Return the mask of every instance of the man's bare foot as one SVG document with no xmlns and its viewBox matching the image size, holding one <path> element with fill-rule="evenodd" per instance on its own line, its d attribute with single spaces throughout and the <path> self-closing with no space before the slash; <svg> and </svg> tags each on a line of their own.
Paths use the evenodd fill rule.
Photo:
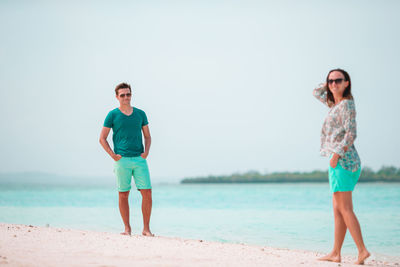
<svg viewBox="0 0 400 267">
<path fill-rule="evenodd" d="M 355 264 L 362 265 L 363 265 L 365 260 L 370 256 L 370 253 L 366 250 L 362 251 L 360 254 L 359 252 L 358 259 L 355 263 Z"/>
<path fill-rule="evenodd" d="M 323 261 L 337 262 L 341 262 L 341 258 L 340 254 L 339 254 L 332 252 L 331 253 L 323 257 L 319 258 L 318 259 L 318 260 Z"/>
<path fill-rule="evenodd" d="M 147 231 L 143 230 L 142 234 L 143 236 L 147 236 L 154 237 L 154 233 L 153 235 L 150 231 Z"/>
<path fill-rule="evenodd" d="M 129 227 L 125 227 L 125 231 L 119 234 L 124 235 L 126 235 L 130 236 L 131 234 L 131 228 Z"/>
</svg>

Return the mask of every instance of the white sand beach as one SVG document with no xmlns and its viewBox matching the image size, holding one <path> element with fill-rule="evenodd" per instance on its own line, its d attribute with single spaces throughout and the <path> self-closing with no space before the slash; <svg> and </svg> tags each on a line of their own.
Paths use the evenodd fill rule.
<svg viewBox="0 0 400 267">
<path fill-rule="evenodd" d="M 341 263 L 320 262 L 316 259 L 323 254 L 309 251 L 301 251 L 249 245 L 212 242 L 200 240 L 187 240 L 179 238 L 165 237 L 122 236 L 117 233 L 109 233 L 24 225 L 0 223 L 0 265 L 9 266 L 354 266 L 355 257 L 344 257 Z M 365 264 L 371 266 L 399 266 L 398 263 L 381 262 L 370 258 Z"/>
</svg>

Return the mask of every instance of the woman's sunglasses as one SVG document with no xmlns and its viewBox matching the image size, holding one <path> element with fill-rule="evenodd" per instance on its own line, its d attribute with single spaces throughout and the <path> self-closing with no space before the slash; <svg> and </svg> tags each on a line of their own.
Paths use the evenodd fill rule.
<svg viewBox="0 0 400 267">
<path fill-rule="evenodd" d="M 340 84 L 345 80 L 342 78 L 338 78 L 340 79 L 329 79 L 328 81 L 329 85 L 332 85 L 335 81 L 336 84 Z"/>
<path fill-rule="evenodd" d="M 126 93 L 128 94 L 120 94 L 119 97 L 124 98 L 126 96 L 127 97 L 131 97 L 132 94 L 130 93 Z"/>
</svg>

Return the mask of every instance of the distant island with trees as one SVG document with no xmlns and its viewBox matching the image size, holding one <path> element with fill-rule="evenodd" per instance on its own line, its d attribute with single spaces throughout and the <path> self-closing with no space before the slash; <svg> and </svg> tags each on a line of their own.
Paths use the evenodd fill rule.
<svg viewBox="0 0 400 267">
<path fill-rule="evenodd" d="M 181 181 L 182 184 L 203 183 L 291 183 L 314 182 L 328 182 L 328 171 L 316 171 L 318 170 L 310 172 L 278 172 L 267 174 L 262 174 L 256 171 L 249 171 L 245 173 L 237 173 L 230 175 L 223 175 L 215 176 L 211 175 L 206 177 L 202 177 L 186 178 Z M 359 182 L 400 182 L 400 169 L 392 166 L 384 166 L 375 173 L 371 168 L 367 167 L 362 168 L 362 170 Z"/>
</svg>

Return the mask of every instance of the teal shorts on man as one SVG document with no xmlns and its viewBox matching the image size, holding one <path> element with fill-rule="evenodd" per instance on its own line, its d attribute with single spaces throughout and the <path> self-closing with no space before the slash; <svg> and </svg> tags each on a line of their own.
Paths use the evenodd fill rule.
<svg viewBox="0 0 400 267">
<path fill-rule="evenodd" d="M 119 160 L 114 163 L 114 172 L 116 176 L 117 180 L 118 190 L 120 192 L 125 192 L 130 191 L 131 187 L 131 181 L 133 176 L 137 190 L 146 189 L 151 189 L 151 186 L 149 170 L 146 159 L 145 159 L 140 156 L 137 157 L 123 157 Z"/>
</svg>

